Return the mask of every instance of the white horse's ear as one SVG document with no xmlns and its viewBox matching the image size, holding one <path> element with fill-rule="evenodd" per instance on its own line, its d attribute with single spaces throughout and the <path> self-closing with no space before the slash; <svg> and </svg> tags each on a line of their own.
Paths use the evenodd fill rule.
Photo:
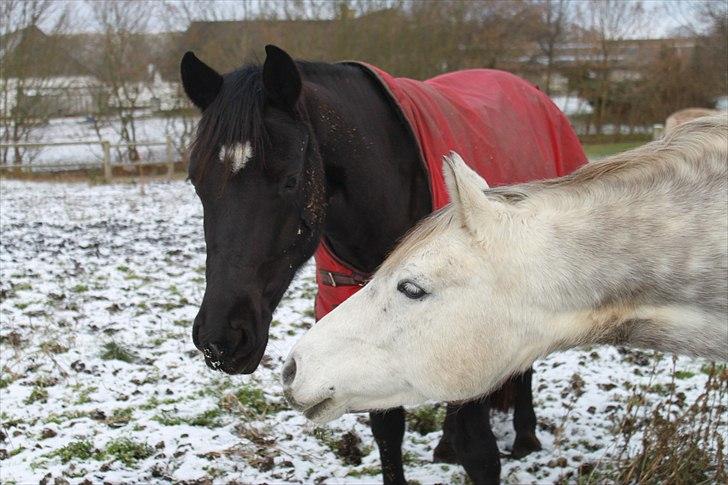
<svg viewBox="0 0 728 485">
<path fill-rule="evenodd" d="M 451 199 L 467 226 L 478 238 L 484 229 L 483 225 L 489 220 L 498 219 L 502 209 L 499 203 L 488 199 L 484 193 L 489 187 L 486 181 L 466 164 L 459 154 L 452 152 L 444 156 L 443 173 L 447 189 Z"/>
</svg>

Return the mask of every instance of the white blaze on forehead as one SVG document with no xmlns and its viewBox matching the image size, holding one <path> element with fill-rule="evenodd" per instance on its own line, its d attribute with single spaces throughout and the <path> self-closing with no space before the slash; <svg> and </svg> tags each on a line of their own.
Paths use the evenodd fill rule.
<svg viewBox="0 0 728 485">
<path fill-rule="evenodd" d="M 233 145 L 223 146 L 220 151 L 219 157 L 222 162 L 227 158 L 231 161 L 231 172 L 234 174 L 241 170 L 253 156 L 253 150 L 249 141 L 244 142 L 246 143 L 237 142 Z"/>
</svg>

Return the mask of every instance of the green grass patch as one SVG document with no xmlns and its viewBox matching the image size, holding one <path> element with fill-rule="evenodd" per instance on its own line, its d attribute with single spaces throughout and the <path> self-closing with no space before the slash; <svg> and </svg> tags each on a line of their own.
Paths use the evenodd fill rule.
<svg viewBox="0 0 728 485">
<path fill-rule="evenodd" d="M 37 402 L 45 402 L 48 397 L 48 392 L 45 388 L 40 386 L 35 386 L 32 391 L 30 395 L 24 401 L 25 404 L 31 404 Z"/>
<path fill-rule="evenodd" d="M 266 415 L 277 412 L 283 409 L 283 406 L 277 403 L 272 403 L 267 401 L 263 392 L 261 389 L 250 385 L 245 385 L 235 393 L 235 396 L 241 405 L 259 415 Z"/>
<path fill-rule="evenodd" d="M 88 416 L 88 412 L 78 411 L 70 411 L 58 414 L 53 413 L 43 418 L 43 422 L 47 424 L 53 424 L 60 425 L 69 420 Z"/>
<path fill-rule="evenodd" d="M 82 284 L 78 284 L 71 288 L 71 291 L 78 293 L 83 293 L 88 291 L 89 289 L 88 285 Z"/>
<path fill-rule="evenodd" d="M 13 381 L 13 379 L 9 377 L 0 377 L 0 389 L 3 389 L 8 387 L 10 383 L 14 382 Z"/>
<path fill-rule="evenodd" d="M 195 416 L 188 418 L 184 418 L 167 411 L 163 411 L 159 414 L 153 417 L 152 419 L 165 426 L 173 426 L 187 424 L 191 426 L 198 426 L 212 428 L 220 427 L 222 424 L 220 420 L 222 412 L 220 409 L 215 409 L 213 408 Z"/>
<path fill-rule="evenodd" d="M 99 389 L 95 386 L 90 386 L 80 391 L 76 400 L 76 404 L 85 404 L 91 402 L 90 394 L 97 391 Z"/>
<path fill-rule="evenodd" d="M 137 442 L 128 438 L 122 438 L 112 441 L 108 444 L 105 450 L 106 455 L 113 458 L 127 466 L 132 466 L 138 461 L 148 458 L 154 453 L 154 449 L 145 443 Z"/>
<path fill-rule="evenodd" d="M 91 442 L 87 440 L 78 440 L 80 441 L 75 441 L 46 455 L 47 458 L 59 458 L 61 462 L 65 464 L 73 460 L 86 461 L 92 459 L 100 460 L 104 454 L 96 450 Z"/>
<path fill-rule="evenodd" d="M 440 430 L 444 421 L 446 410 L 444 406 L 436 405 L 426 405 L 417 408 L 407 413 L 406 419 L 409 429 L 410 429 L 422 435 L 428 434 L 432 432 Z"/>
<path fill-rule="evenodd" d="M 221 426 L 220 419 L 221 414 L 221 410 L 217 409 L 210 409 L 188 420 L 188 424 L 195 426 L 199 426 L 211 428 Z"/>
<path fill-rule="evenodd" d="M 132 418 L 133 414 L 133 408 L 118 408 L 113 411 L 111 416 L 106 419 L 106 424 L 112 427 L 120 427 L 125 425 L 129 423 Z"/>
<path fill-rule="evenodd" d="M 117 360 L 129 363 L 133 363 L 136 359 L 136 355 L 132 352 L 116 342 L 111 341 L 103 344 L 103 351 L 100 356 L 102 360 Z"/>
<path fill-rule="evenodd" d="M 595 160 L 613 155 L 622 152 L 638 147 L 644 144 L 643 142 L 635 141 L 629 142 L 606 143 L 588 144 L 582 145 L 589 160 Z"/>
<path fill-rule="evenodd" d="M 165 426 L 174 426 L 184 424 L 187 422 L 182 418 L 167 411 L 163 411 L 159 414 L 156 415 L 151 419 Z"/>
<path fill-rule="evenodd" d="M 143 404 L 139 406 L 139 409 L 146 410 L 150 410 L 155 409 L 161 405 L 173 404 L 178 402 L 182 399 L 176 398 L 166 398 L 161 400 L 154 396 L 152 396 L 148 401 Z"/>
<path fill-rule="evenodd" d="M 687 379 L 691 378 L 695 376 L 695 373 L 690 371 L 679 370 L 674 373 L 675 378 L 678 379 Z"/>
</svg>

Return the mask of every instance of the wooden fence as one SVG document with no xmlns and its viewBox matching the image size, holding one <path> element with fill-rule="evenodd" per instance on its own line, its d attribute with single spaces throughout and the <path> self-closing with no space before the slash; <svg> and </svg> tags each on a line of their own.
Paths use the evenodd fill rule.
<svg viewBox="0 0 728 485">
<path fill-rule="evenodd" d="M 157 165 L 167 165 L 167 176 L 171 177 L 174 171 L 174 148 L 171 138 L 167 137 L 165 141 L 148 141 L 129 143 L 112 143 L 106 140 L 94 141 L 58 142 L 36 143 L 0 143 L 0 150 L 9 149 L 40 149 L 48 147 L 71 146 L 100 146 L 102 154 L 101 159 L 87 162 L 61 163 L 29 163 L 20 165 L 12 164 L 0 164 L 0 172 L 16 170 L 29 171 L 43 170 L 58 171 L 94 168 L 99 168 L 103 170 L 105 181 L 110 182 L 113 178 L 113 167 L 137 167 Z M 136 149 L 142 147 L 165 147 L 165 160 L 140 160 L 115 162 L 112 158 L 112 149 Z"/>
</svg>

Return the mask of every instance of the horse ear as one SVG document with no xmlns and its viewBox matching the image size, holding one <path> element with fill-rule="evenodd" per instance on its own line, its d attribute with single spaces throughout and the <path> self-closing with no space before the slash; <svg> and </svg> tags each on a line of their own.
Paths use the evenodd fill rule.
<svg viewBox="0 0 728 485">
<path fill-rule="evenodd" d="M 180 67 L 182 82 L 185 92 L 190 99 L 200 110 L 204 110 L 211 104 L 218 94 L 223 84 L 223 79 L 221 75 L 201 61 L 190 50 L 183 55 Z"/>
<path fill-rule="evenodd" d="M 483 230 L 484 216 L 490 218 L 498 215 L 501 209 L 496 201 L 491 201 L 484 193 L 489 187 L 486 181 L 466 164 L 459 154 L 451 152 L 443 158 L 443 173 L 447 189 L 451 199 L 464 221 L 467 227 L 478 237 Z"/>
<path fill-rule="evenodd" d="M 291 57 L 283 50 L 273 45 L 266 45 L 266 58 L 263 68 L 263 83 L 267 97 L 275 104 L 284 109 L 293 111 L 301 92 L 302 86 L 301 76 L 297 66 Z"/>
</svg>

